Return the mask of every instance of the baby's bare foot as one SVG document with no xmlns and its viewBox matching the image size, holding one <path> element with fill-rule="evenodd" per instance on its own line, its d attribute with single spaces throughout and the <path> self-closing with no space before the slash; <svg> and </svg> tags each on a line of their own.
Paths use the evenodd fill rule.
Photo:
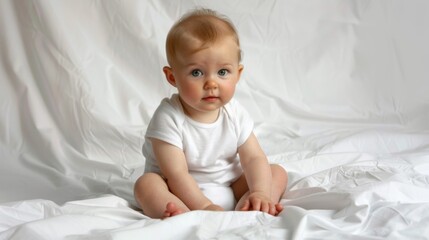
<svg viewBox="0 0 429 240">
<path fill-rule="evenodd" d="M 164 219 L 166 218 L 175 216 L 180 214 L 184 212 L 176 206 L 177 205 L 171 202 L 170 202 L 166 205 L 166 209 L 164 213 Z"/>
</svg>

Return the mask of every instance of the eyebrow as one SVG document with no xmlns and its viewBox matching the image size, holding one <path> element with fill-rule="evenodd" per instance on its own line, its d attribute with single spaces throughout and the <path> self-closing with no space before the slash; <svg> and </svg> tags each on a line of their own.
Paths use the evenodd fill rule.
<svg viewBox="0 0 429 240">
<path fill-rule="evenodd" d="M 202 64 L 194 63 L 191 63 L 183 65 L 184 68 L 199 68 L 203 65 Z M 233 67 L 234 65 L 235 64 L 227 63 L 221 63 L 223 64 L 219 64 L 216 66 L 221 68 L 224 67 Z"/>
</svg>

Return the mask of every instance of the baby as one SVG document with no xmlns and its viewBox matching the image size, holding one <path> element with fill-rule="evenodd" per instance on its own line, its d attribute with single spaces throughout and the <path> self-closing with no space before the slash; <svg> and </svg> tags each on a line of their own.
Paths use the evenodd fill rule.
<svg viewBox="0 0 429 240">
<path fill-rule="evenodd" d="M 143 153 L 146 159 L 145 173 L 136 181 L 134 191 L 136 200 L 146 215 L 153 218 L 165 218 L 193 210 L 204 210 L 221 211 L 225 210 L 260 211 L 276 215 L 284 209 L 279 203 L 287 184 L 287 173 L 280 165 L 270 165 L 253 132 L 253 123 L 246 111 L 233 97 L 235 89 L 243 70 L 239 40 L 233 24 L 226 18 L 209 9 L 198 9 L 184 16 L 172 27 L 167 36 L 166 49 L 169 66 L 164 67 L 163 71 L 168 82 L 177 89 L 178 93 L 162 101 L 150 122 L 146 133 Z"/>
</svg>

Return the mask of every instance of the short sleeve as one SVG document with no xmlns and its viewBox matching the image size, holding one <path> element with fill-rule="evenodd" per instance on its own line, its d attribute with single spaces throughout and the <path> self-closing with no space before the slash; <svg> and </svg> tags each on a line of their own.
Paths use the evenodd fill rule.
<svg viewBox="0 0 429 240">
<path fill-rule="evenodd" d="M 148 126 L 145 138 L 153 138 L 161 140 L 178 147 L 183 149 L 182 138 L 182 133 L 181 129 L 183 125 L 183 118 L 177 108 L 175 108 L 174 103 L 168 99 L 164 99 L 159 106 L 155 112 Z"/>
<path fill-rule="evenodd" d="M 239 102 L 234 99 L 232 99 L 227 109 L 227 111 L 231 113 L 233 121 L 234 121 L 235 125 L 238 142 L 237 143 L 237 147 L 239 147 L 246 142 L 249 137 L 253 131 L 254 123 L 248 112 L 246 110 Z"/>
</svg>

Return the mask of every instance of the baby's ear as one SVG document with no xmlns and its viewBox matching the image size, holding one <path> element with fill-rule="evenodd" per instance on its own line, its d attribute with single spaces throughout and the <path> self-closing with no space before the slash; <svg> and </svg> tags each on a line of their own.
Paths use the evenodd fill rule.
<svg viewBox="0 0 429 240">
<path fill-rule="evenodd" d="M 167 80 L 172 86 L 176 87 L 176 83 L 175 78 L 173 74 L 172 69 L 171 67 L 165 66 L 164 68 L 163 66 L 163 71 Z"/>
<path fill-rule="evenodd" d="M 238 71 L 238 77 L 237 82 L 240 80 L 242 72 L 243 72 L 244 66 L 241 64 L 239 64 Z"/>
<path fill-rule="evenodd" d="M 241 64 L 239 64 L 238 70 L 241 77 L 242 70 L 243 72 L 244 66 Z"/>
</svg>

